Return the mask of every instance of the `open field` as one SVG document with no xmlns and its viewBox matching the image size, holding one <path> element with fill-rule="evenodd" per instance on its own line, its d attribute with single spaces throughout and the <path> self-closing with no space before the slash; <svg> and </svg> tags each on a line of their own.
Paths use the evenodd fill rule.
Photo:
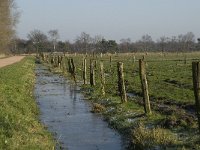
<svg viewBox="0 0 200 150">
<path fill-rule="evenodd" d="M 162 148 L 166 147 L 180 149 L 184 148 L 187 149 L 195 148 L 196 149 L 200 148 L 198 143 L 199 139 L 197 120 L 195 113 L 195 101 L 192 80 L 192 61 L 200 61 L 200 53 L 197 52 L 193 53 L 157 53 L 119 54 L 106 54 L 100 57 L 100 54 L 94 56 L 74 54 L 67 55 L 64 61 L 64 73 L 70 75 L 67 71 L 68 69 L 68 59 L 73 58 L 76 69 L 76 78 L 82 86 L 83 91 L 88 98 L 94 105 L 93 112 L 102 113 L 111 126 L 123 134 L 127 136 L 134 146 L 141 149 L 146 148 L 158 147 Z M 144 112 L 142 97 L 141 83 L 139 75 L 139 66 L 138 60 L 143 58 L 145 56 L 147 74 L 147 78 L 149 86 L 149 93 L 152 111 L 152 115 L 145 115 Z M 120 61 L 124 63 L 124 75 L 126 91 L 128 96 L 128 103 L 121 103 L 118 90 L 117 63 Z M 90 74 L 89 65 L 90 59 L 94 59 L 96 62 L 95 74 L 96 86 L 89 86 Z M 102 91 L 100 77 L 99 61 L 103 61 L 105 74 L 105 96 L 102 95 Z M 85 56 L 87 60 L 87 78 L 88 84 L 83 86 L 82 77 L 83 67 L 82 62 Z"/>
<path fill-rule="evenodd" d="M 54 143 L 52 137 L 46 130 L 44 126 L 39 123 L 39 116 L 38 118 L 39 112 L 36 103 L 34 99 L 33 92 L 35 76 L 34 71 L 34 58 L 26 57 L 20 62 L 0 69 L 0 113 L 0 149 L 53 149 Z"/>
</svg>

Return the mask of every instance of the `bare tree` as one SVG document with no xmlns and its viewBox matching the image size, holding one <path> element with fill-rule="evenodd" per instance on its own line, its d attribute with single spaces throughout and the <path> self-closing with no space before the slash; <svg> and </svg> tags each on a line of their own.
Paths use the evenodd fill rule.
<svg viewBox="0 0 200 150">
<path fill-rule="evenodd" d="M 131 47 L 130 49 L 131 41 L 131 39 L 129 38 L 125 39 L 121 39 L 120 41 L 121 43 L 120 44 L 120 48 L 123 52 L 127 52 L 130 51 Z"/>
<path fill-rule="evenodd" d="M 169 40 L 169 38 L 164 36 L 160 37 L 160 39 L 158 41 L 159 46 L 160 46 L 162 53 L 164 52 L 166 47 Z"/>
<path fill-rule="evenodd" d="M 47 33 L 49 34 L 51 39 L 53 43 L 53 49 L 55 52 L 56 48 L 57 40 L 59 39 L 59 35 L 58 30 L 51 30 Z"/>
<path fill-rule="evenodd" d="M 183 34 L 178 35 L 178 45 L 179 49 L 177 50 L 182 51 L 189 51 L 192 47 L 195 42 L 195 35 L 191 32 L 187 32 L 189 33 Z"/>
<path fill-rule="evenodd" d="M 141 42 L 143 46 L 144 51 L 148 51 L 153 43 L 152 37 L 150 35 L 146 34 L 147 35 L 143 35 L 140 41 L 141 41 Z"/>
<path fill-rule="evenodd" d="M 191 32 L 189 32 L 185 34 L 183 38 L 184 38 L 186 50 L 188 51 L 194 46 L 195 40 L 195 35 Z"/>
<path fill-rule="evenodd" d="M 92 41 L 92 39 L 90 35 L 84 32 L 82 32 L 81 35 L 76 38 L 75 42 L 78 44 L 79 44 L 79 48 L 86 53 L 88 51 L 90 44 Z"/>
<path fill-rule="evenodd" d="M 15 33 L 15 26 L 17 22 L 19 15 L 18 11 L 17 13 L 17 8 L 15 3 L 14 0 L 0 0 L 0 52 L 6 52 L 5 49 L 7 49 L 9 44 L 10 44 Z"/>
<path fill-rule="evenodd" d="M 36 47 L 37 53 L 39 53 L 39 50 L 47 40 L 47 36 L 42 32 L 43 31 L 37 30 L 36 29 L 32 31 L 27 35 L 29 36 L 27 36 L 30 41 L 32 41 L 32 42 Z"/>
<path fill-rule="evenodd" d="M 95 35 L 93 39 L 92 37 L 93 50 L 96 51 L 100 51 L 101 45 L 101 41 L 105 38 L 103 36 L 99 35 Z"/>
</svg>

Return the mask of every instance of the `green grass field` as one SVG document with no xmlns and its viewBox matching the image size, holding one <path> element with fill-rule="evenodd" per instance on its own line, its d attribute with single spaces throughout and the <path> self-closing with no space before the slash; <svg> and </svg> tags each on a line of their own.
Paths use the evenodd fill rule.
<svg viewBox="0 0 200 150">
<path fill-rule="evenodd" d="M 94 105 L 92 112 L 101 112 L 112 127 L 117 129 L 118 131 L 127 136 L 134 146 L 138 148 L 153 148 L 159 146 L 160 148 L 191 149 L 191 148 L 200 149 L 197 119 L 195 115 L 195 108 L 194 103 L 195 103 L 192 80 L 192 61 L 200 61 L 200 53 L 196 52 L 192 53 L 164 53 L 166 54 L 158 53 L 116 54 L 106 54 L 101 57 L 98 55 L 93 56 L 87 55 L 87 79 L 89 83 L 89 62 L 91 58 L 97 61 L 96 66 L 96 79 L 97 85 L 93 87 L 89 85 L 82 85 L 82 73 L 83 69 L 82 65 L 82 61 L 85 56 L 78 54 L 76 56 L 73 54 L 67 55 L 65 61 L 66 69 L 65 74 L 71 75 L 67 71 L 68 67 L 67 62 L 67 58 L 73 58 L 76 66 L 76 77 L 81 83 L 83 92 Z M 139 75 L 139 65 L 138 60 L 142 58 L 144 55 L 145 57 L 147 74 L 147 78 L 149 86 L 149 93 L 153 114 L 150 116 L 145 116 L 143 106 L 141 86 L 141 83 Z M 126 90 L 129 96 L 128 98 L 128 102 L 122 104 L 118 93 L 117 76 L 117 62 L 122 61 L 124 64 L 124 71 Z M 105 89 L 106 95 L 103 97 L 101 93 L 99 61 L 103 61 L 106 80 Z M 110 55 L 112 57 L 112 61 L 110 65 Z M 136 59 L 134 60 L 134 55 Z"/>
<path fill-rule="evenodd" d="M 200 53 L 193 53 L 195 54 L 187 53 L 189 54 L 168 54 L 167 53 L 165 57 L 159 54 L 149 54 L 145 56 L 146 62 L 147 77 L 149 86 L 150 97 L 152 97 L 152 100 L 155 101 L 182 104 L 194 104 L 194 98 L 192 80 L 192 61 L 200 59 Z M 133 54 L 125 55 L 118 55 L 112 56 L 112 67 L 110 73 L 110 68 L 109 57 L 97 58 L 97 61 L 103 60 L 104 64 L 104 67 L 106 75 L 106 88 L 107 93 L 116 94 L 117 90 L 117 62 L 120 61 L 124 63 L 124 69 L 126 88 L 128 93 L 132 93 L 136 94 L 141 95 L 141 85 L 139 75 L 138 61 L 133 62 Z M 79 76 L 79 80 L 81 80 L 82 66 L 82 57 L 75 57 L 75 63 L 77 67 L 77 75 Z M 98 79 L 99 72 L 99 64 L 97 62 L 96 74 Z M 140 55 L 136 55 L 136 60 L 142 58 L 142 54 Z M 89 78 L 89 57 L 87 61 L 88 65 L 88 80 Z M 186 55 L 187 60 L 186 65 L 184 60 Z M 110 93 L 109 89 L 113 89 Z M 97 78 L 97 84 L 99 82 Z"/>
<path fill-rule="evenodd" d="M 39 113 L 33 93 L 35 76 L 34 69 L 35 65 L 34 64 L 34 58 L 27 57 L 20 62 L 0 69 L 0 149 L 54 149 L 55 144 L 53 139 L 51 135 L 47 132 L 45 128 L 39 121 Z"/>
</svg>

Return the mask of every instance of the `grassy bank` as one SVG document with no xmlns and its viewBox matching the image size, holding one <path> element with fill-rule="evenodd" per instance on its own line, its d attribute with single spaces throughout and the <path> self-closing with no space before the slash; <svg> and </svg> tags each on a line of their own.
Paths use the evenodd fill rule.
<svg viewBox="0 0 200 150">
<path fill-rule="evenodd" d="M 55 144 L 51 135 L 46 131 L 45 127 L 40 124 L 38 116 L 39 112 L 36 103 L 34 99 L 33 92 L 35 76 L 34 71 L 34 59 L 27 57 L 20 62 L 0 69 L 0 149 L 53 149 Z"/>
</svg>

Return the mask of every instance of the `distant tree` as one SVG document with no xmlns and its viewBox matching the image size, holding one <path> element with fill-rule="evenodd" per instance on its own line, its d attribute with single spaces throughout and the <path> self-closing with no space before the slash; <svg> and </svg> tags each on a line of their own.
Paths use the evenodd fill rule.
<svg viewBox="0 0 200 150">
<path fill-rule="evenodd" d="M 64 53 L 69 52 L 73 52 L 73 44 L 70 43 L 70 41 L 65 41 L 65 46 Z"/>
<path fill-rule="evenodd" d="M 183 34 L 178 35 L 178 41 L 177 39 L 178 45 L 178 51 L 187 51 L 191 50 L 194 46 L 195 40 L 195 35 L 191 32 L 187 32 L 189 33 Z"/>
<path fill-rule="evenodd" d="M 64 41 L 66 42 L 60 41 L 57 43 L 57 47 L 58 51 L 66 53 L 67 51 L 68 53 L 70 49 L 70 45 L 71 45 L 69 41 Z"/>
<path fill-rule="evenodd" d="M 28 40 L 29 39 L 34 43 L 41 43 L 47 41 L 47 36 L 41 31 L 36 29 L 32 31 L 28 34 L 27 38 L 28 36 Z"/>
<path fill-rule="evenodd" d="M 127 52 L 131 50 L 131 39 L 129 38 L 125 39 L 121 39 L 120 42 L 121 42 L 120 45 L 121 52 Z"/>
<path fill-rule="evenodd" d="M 151 47 L 153 43 L 152 37 L 150 35 L 146 34 L 147 35 L 143 35 L 140 41 L 142 45 L 144 51 L 146 51 L 150 50 Z"/>
<path fill-rule="evenodd" d="M 59 40 L 59 35 L 58 30 L 50 30 L 48 33 L 50 37 L 53 44 L 53 50 L 56 51 L 56 46 L 58 38 Z"/>
<path fill-rule="evenodd" d="M 170 37 L 167 45 L 167 49 L 168 47 L 167 51 L 178 51 L 179 49 L 179 45 L 177 36 L 172 36 L 171 39 Z"/>
<path fill-rule="evenodd" d="M 100 51 L 101 45 L 101 41 L 105 38 L 103 36 L 99 35 L 95 35 L 94 38 L 90 39 L 92 40 L 92 51 L 96 51 L 96 52 Z"/>
<path fill-rule="evenodd" d="M 48 39 L 47 37 L 42 31 L 38 30 L 34 29 L 36 30 L 31 31 L 28 35 L 29 36 L 27 36 L 30 41 L 32 41 L 32 42 L 36 49 L 37 53 L 38 53 L 44 50 L 45 43 L 46 43 Z"/>
<path fill-rule="evenodd" d="M 105 53 L 108 52 L 117 52 L 118 50 L 118 45 L 115 40 L 107 40 L 103 39 L 101 42 L 101 52 Z"/>
<path fill-rule="evenodd" d="M 164 52 L 169 40 L 169 38 L 164 36 L 160 37 L 160 39 L 158 40 L 158 44 L 162 52 Z"/>
<path fill-rule="evenodd" d="M 76 50 L 79 50 L 86 53 L 86 52 L 90 51 L 90 44 L 92 43 L 92 39 L 90 35 L 84 32 L 82 32 L 80 36 L 78 36 L 75 40 L 76 47 L 79 48 Z"/>
<path fill-rule="evenodd" d="M 187 46 L 185 46 L 187 51 L 191 50 L 194 46 L 195 40 L 195 35 L 191 32 L 189 32 L 185 34 L 184 37 L 185 45 Z"/>
<path fill-rule="evenodd" d="M 94 38 L 91 39 L 94 44 L 98 44 L 100 42 L 104 39 L 104 37 L 100 35 L 95 35 Z"/>
</svg>

